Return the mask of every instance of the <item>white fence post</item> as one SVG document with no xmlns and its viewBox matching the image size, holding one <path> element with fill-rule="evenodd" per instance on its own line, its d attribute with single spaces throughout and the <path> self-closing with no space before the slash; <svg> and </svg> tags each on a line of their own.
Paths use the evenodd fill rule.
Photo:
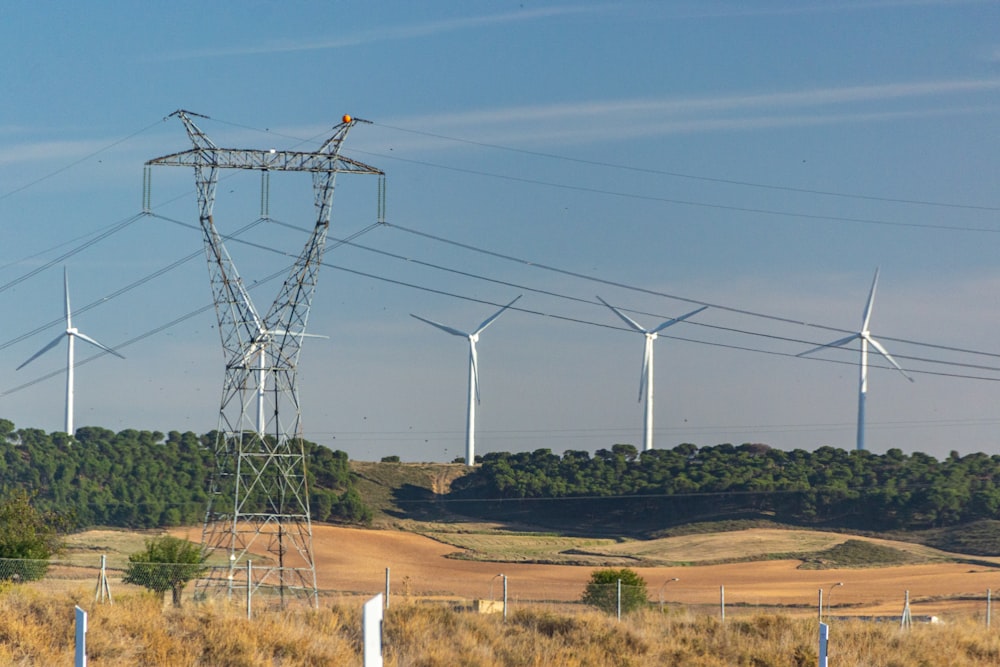
<svg viewBox="0 0 1000 667">
<path fill-rule="evenodd" d="M 904 608 L 901 617 L 901 629 L 908 629 L 912 627 L 912 620 L 910 606 L 910 597 L 909 590 L 905 590 L 905 597 Z"/>
<path fill-rule="evenodd" d="M 506 575 L 502 575 L 503 583 L 503 619 L 505 623 L 507 619 L 508 605 L 508 580 Z"/>
<path fill-rule="evenodd" d="M 252 560 L 248 559 L 247 562 L 247 584 L 246 607 L 246 614 L 249 621 L 252 617 L 252 595 L 253 585 L 252 564 Z"/>
<path fill-rule="evenodd" d="M 621 619 L 621 612 L 622 590 L 622 583 L 621 579 L 617 579 L 617 598 L 616 596 L 617 603 L 617 620 L 620 621 Z"/>
<path fill-rule="evenodd" d="M 829 626 L 824 623 L 819 623 L 819 656 L 818 667 L 828 667 L 828 655 L 829 633 Z"/>
<path fill-rule="evenodd" d="M 112 605 L 113 601 L 106 572 L 106 555 L 102 553 L 101 558 L 100 572 L 97 587 L 95 594 L 95 601 L 103 603 L 105 600 Z"/>
<path fill-rule="evenodd" d="M 75 639 L 75 667 L 86 667 L 87 663 L 86 648 L 87 618 L 87 612 L 78 606 L 75 609 L 76 626 Z"/>
<path fill-rule="evenodd" d="M 724 585 L 720 585 L 720 598 L 721 622 L 724 623 L 725 621 L 725 590 Z"/>
<path fill-rule="evenodd" d="M 363 639 L 364 667 L 383 667 L 382 647 L 383 595 L 379 594 L 372 598 L 364 604 L 363 609 L 362 623 Z"/>
</svg>

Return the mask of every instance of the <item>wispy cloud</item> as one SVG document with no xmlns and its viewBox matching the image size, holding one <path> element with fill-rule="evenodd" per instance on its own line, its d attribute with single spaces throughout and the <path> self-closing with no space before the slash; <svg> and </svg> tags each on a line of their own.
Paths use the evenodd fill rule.
<svg viewBox="0 0 1000 667">
<path fill-rule="evenodd" d="M 341 49 L 376 43 L 429 37 L 441 34 L 482 28 L 505 24 L 555 18 L 572 15 L 604 11 L 604 6 L 559 6 L 504 13 L 439 20 L 409 25 L 392 26 L 350 34 L 334 39 L 314 41 L 302 40 L 283 40 L 252 46 L 226 47 L 179 52 L 165 56 L 165 60 L 179 60 L 199 58 L 243 56 Z"/>
<path fill-rule="evenodd" d="M 101 148 L 102 144 L 97 141 L 80 140 L 82 141 L 45 141 L 30 143 L 24 143 L 5 147 L 0 153 L 0 165 L 7 164 L 34 162 L 43 162 L 53 160 L 66 160 L 82 157 L 93 153 Z"/>
<path fill-rule="evenodd" d="M 666 115 L 699 112 L 718 112 L 754 109 L 796 108 L 938 96 L 961 93 L 975 93 L 1000 89 L 1000 77 L 991 79 L 951 80 L 813 89 L 800 91 L 678 98 L 642 98 L 535 106 L 512 107 L 455 114 L 437 114 L 415 120 L 451 125 L 478 124 L 506 121 L 526 122 L 586 117 L 593 118 L 606 118 L 623 115 L 654 114 Z"/>
<path fill-rule="evenodd" d="M 554 143 L 588 140 L 593 137 L 614 138 L 650 136 L 683 133 L 885 121 L 906 118 L 951 115 L 964 115 L 995 111 L 995 104 L 981 99 L 982 94 L 1000 90 L 1000 78 L 941 80 L 822 88 L 794 91 L 708 96 L 622 99 L 484 109 L 460 113 L 441 113 L 392 121 L 397 125 L 457 136 L 474 136 L 476 140 L 501 143 L 522 141 Z"/>
<path fill-rule="evenodd" d="M 776 3 L 772 4 L 753 3 L 715 4 L 700 1 L 687 7 L 663 4 L 665 18 L 694 19 L 733 18 L 771 16 L 785 16 L 902 9 L 914 7 L 974 5 L 988 4 L 993 0 L 856 0 L 838 1 L 833 0 L 826 2 L 813 3 L 801 2 Z"/>
</svg>

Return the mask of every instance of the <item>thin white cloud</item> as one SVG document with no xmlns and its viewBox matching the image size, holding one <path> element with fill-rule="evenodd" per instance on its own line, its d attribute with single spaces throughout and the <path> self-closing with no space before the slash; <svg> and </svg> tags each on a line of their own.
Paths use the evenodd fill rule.
<svg viewBox="0 0 1000 667">
<path fill-rule="evenodd" d="M 839 2 L 831 1 L 808 4 L 803 2 L 776 3 L 769 6 L 762 3 L 735 3 L 731 5 L 719 4 L 715 5 L 703 2 L 680 8 L 663 3 L 667 11 L 666 18 L 687 19 L 735 18 L 769 16 L 784 16 L 866 11 L 874 11 L 915 7 L 976 5 L 989 3 L 994 0 L 856 0 Z"/>
<path fill-rule="evenodd" d="M 88 140 L 78 141 L 46 141 L 30 143 L 25 143 L 4 147 L 0 154 L 0 165 L 31 162 L 41 162 L 53 160 L 64 160 L 82 157 L 95 152 L 105 145 L 98 141 Z"/>
<path fill-rule="evenodd" d="M 952 80 L 814 89 L 801 91 L 738 95 L 702 96 L 687 98 L 645 99 L 641 98 L 553 105 L 513 107 L 411 118 L 409 122 L 422 125 L 435 124 L 452 126 L 512 122 L 524 123 L 581 118 L 612 118 L 616 116 L 718 112 L 770 108 L 794 108 L 939 96 L 952 94 L 986 92 L 1000 89 L 1000 78 L 985 79 Z"/>
<path fill-rule="evenodd" d="M 989 79 L 945 80 L 827 88 L 783 92 L 653 99 L 639 98 L 484 109 L 460 113 L 438 114 L 394 120 L 389 124 L 489 143 L 510 144 L 563 144 L 583 141 L 661 136 L 670 134 L 829 125 L 849 123 L 880 122 L 909 118 L 990 113 L 996 111 L 996 103 L 982 96 L 1000 90 L 1000 78 Z"/>
<path fill-rule="evenodd" d="M 285 40 L 247 47 L 236 47 L 185 51 L 166 56 L 166 60 L 257 55 L 340 49 L 375 43 L 421 38 L 447 33 L 464 31 L 504 24 L 529 21 L 603 11 L 603 6 L 560 6 L 523 10 L 514 12 L 440 20 L 410 25 L 391 26 L 374 30 L 362 31 L 335 39 L 315 41 Z"/>
</svg>

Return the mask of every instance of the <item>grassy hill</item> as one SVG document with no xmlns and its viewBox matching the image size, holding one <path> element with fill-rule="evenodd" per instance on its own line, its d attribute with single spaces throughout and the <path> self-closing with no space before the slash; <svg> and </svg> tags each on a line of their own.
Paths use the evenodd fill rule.
<svg viewBox="0 0 1000 667">
<path fill-rule="evenodd" d="M 484 506 L 498 503 L 456 501 L 446 498 L 453 483 L 469 470 L 463 464 L 350 462 L 361 497 L 375 512 L 374 526 L 399 528 L 417 532 L 468 551 L 462 557 L 493 561 L 628 565 L 657 565 L 757 560 L 784 557 L 800 558 L 810 567 L 851 566 L 860 562 L 887 564 L 951 559 L 956 553 L 972 556 L 1000 556 L 1000 520 L 985 520 L 943 529 L 883 534 L 863 533 L 867 546 L 847 539 L 858 531 L 824 532 L 777 524 L 765 514 L 744 519 L 701 522 L 694 516 L 688 524 L 658 527 L 655 516 L 639 524 L 622 524 L 611 511 L 607 524 L 582 526 L 574 511 L 559 512 L 559 505 L 552 503 L 538 511 L 509 500 L 510 509 L 498 511 Z M 734 552 L 733 532 L 754 529 L 756 543 L 741 540 Z"/>
<path fill-rule="evenodd" d="M 466 473 L 468 468 L 461 464 L 415 463 L 383 463 L 352 461 L 349 467 L 355 479 L 355 486 L 364 501 L 374 512 L 373 524 L 378 527 L 404 524 L 408 521 L 460 521 L 461 517 L 448 511 L 448 505 L 441 500 L 450 491 L 452 482 Z"/>
</svg>

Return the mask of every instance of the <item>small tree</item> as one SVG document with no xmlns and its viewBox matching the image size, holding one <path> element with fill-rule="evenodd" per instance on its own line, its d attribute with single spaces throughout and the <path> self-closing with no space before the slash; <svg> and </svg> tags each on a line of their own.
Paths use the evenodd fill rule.
<svg viewBox="0 0 1000 667">
<path fill-rule="evenodd" d="M 143 551 L 134 553 L 129 556 L 129 562 L 123 582 L 142 586 L 159 594 L 162 599 L 168 589 L 172 592 L 172 602 L 175 607 L 181 606 L 181 595 L 184 587 L 191 580 L 201 576 L 208 568 L 203 564 L 209 555 L 202 547 L 187 540 L 167 535 L 148 540 Z"/>
<path fill-rule="evenodd" d="M 0 580 L 27 581 L 41 579 L 46 573 L 50 556 L 58 550 L 60 545 L 56 527 L 59 522 L 57 517 L 51 513 L 41 512 L 31 505 L 29 493 L 19 489 L 0 501 L 0 558 L 11 559 L 0 565 Z"/>
<path fill-rule="evenodd" d="M 582 597 L 582 602 L 612 614 L 617 611 L 618 598 L 617 583 L 621 580 L 621 612 L 626 613 L 643 607 L 648 604 L 647 584 L 643 578 L 632 570 L 627 568 L 617 569 L 610 568 L 593 571 Z"/>
</svg>

